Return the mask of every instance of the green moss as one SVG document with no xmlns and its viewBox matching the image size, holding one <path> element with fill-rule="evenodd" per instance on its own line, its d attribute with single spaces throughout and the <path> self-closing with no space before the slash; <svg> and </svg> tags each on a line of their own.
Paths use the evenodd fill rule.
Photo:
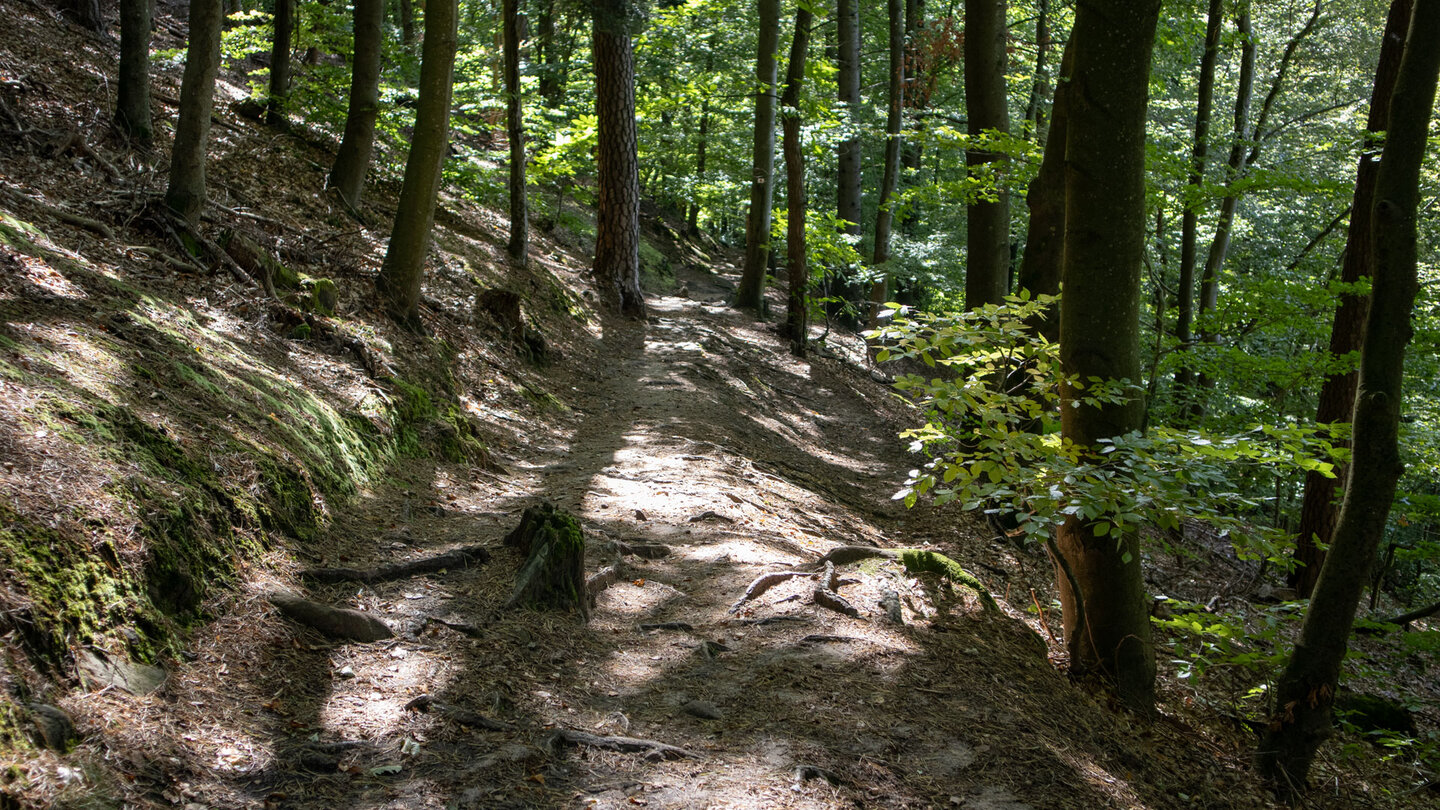
<svg viewBox="0 0 1440 810">
<path fill-rule="evenodd" d="M 206 393 L 218 396 L 223 395 L 222 389 L 215 383 L 206 377 L 204 373 L 182 362 L 176 361 L 171 364 L 177 376 L 186 383 Z"/>
<path fill-rule="evenodd" d="M 934 552 L 916 549 L 905 549 L 898 554 L 906 569 L 912 573 L 933 573 L 949 577 L 951 581 L 969 588 L 975 592 L 987 610 L 998 610 L 998 606 L 992 596 L 979 580 L 950 558 Z"/>
</svg>

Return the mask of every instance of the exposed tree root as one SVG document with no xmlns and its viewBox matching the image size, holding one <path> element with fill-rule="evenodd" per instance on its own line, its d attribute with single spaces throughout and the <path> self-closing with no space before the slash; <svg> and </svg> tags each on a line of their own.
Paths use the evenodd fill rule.
<svg viewBox="0 0 1440 810">
<path fill-rule="evenodd" d="M 974 591 L 986 609 L 999 609 L 993 597 L 980 581 L 952 559 L 933 551 L 922 549 L 886 549 L 861 546 L 843 546 L 833 549 L 821 558 L 802 567 L 804 571 L 819 572 L 828 564 L 841 565 L 871 558 L 898 559 L 910 573 L 935 573 L 949 577 L 952 581 Z"/>
<path fill-rule="evenodd" d="M 488 562 L 490 558 L 490 552 L 487 546 L 473 545 L 439 555 L 366 570 L 343 568 L 327 568 L 313 569 L 303 572 L 302 576 L 315 582 L 328 584 L 349 581 L 371 584 L 416 576 L 453 568 L 463 568 Z"/>
<path fill-rule="evenodd" d="M 331 639 L 370 642 L 393 637 L 394 633 L 383 621 L 369 614 L 355 610 L 331 607 L 307 600 L 290 593 L 276 592 L 267 597 L 284 615 L 316 630 Z"/>
<path fill-rule="evenodd" d="M 647 759 L 668 760 L 687 758 L 698 758 L 699 755 L 687 750 L 652 740 L 620 736 L 605 737 L 563 728 L 556 728 L 546 741 L 545 747 L 553 752 L 562 743 L 602 748 L 629 753 L 644 753 Z"/>
<path fill-rule="evenodd" d="M 857 617 L 861 614 L 858 609 L 853 606 L 835 591 L 817 586 L 813 593 L 812 601 L 815 605 L 835 611 L 851 617 Z"/>
<path fill-rule="evenodd" d="M 586 578 L 586 591 L 592 603 L 600 592 L 624 579 L 627 575 L 623 564 L 617 564 L 603 568 Z"/>
<path fill-rule="evenodd" d="M 465 726 L 480 728 L 492 731 L 505 731 L 515 729 L 512 725 L 491 719 L 472 711 L 437 700 L 428 694 L 424 694 L 417 697 L 405 705 L 406 710 L 435 714 Z"/>
<path fill-rule="evenodd" d="M 781 571 L 763 574 L 751 583 L 744 595 L 731 606 L 729 613 L 733 614 L 737 612 L 747 603 L 757 598 L 770 589 L 783 582 L 796 577 L 814 577 L 817 572 L 797 571 Z"/>
</svg>

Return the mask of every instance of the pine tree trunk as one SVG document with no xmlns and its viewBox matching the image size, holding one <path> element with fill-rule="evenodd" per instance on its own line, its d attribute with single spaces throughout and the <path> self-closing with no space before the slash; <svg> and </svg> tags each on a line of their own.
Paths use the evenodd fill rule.
<svg viewBox="0 0 1440 810">
<path fill-rule="evenodd" d="M 808 309 L 807 290 L 809 283 L 809 273 L 805 227 L 806 203 L 805 170 L 801 139 L 801 121 L 799 107 L 813 13 L 801 6 L 796 13 L 794 35 L 788 63 L 785 89 L 781 102 L 783 126 L 783 148 L 787 177 L 787 258 L 788 292 L 785 330 L 791 342 L 792 353 L 799 358 L 806 355 L 808 336 Z"/>
<path fill-rule="evenodd" d="M 1411 319 L 1419 286 L 1417 275 L 1417 216 L 1420 176 L 1440 65 L 1440 0 L 1416 0 L 1392 99 L 1384 149 L 1375 185 L 1373 232 L 1375 259 L 1370 308 L 1366 323 L 1354 416 L 1353 453 L 1345 498 L 1331 544 L 1307 610 L 1300 638 L 1276 690 L 1272 719 L 1257 752 L 1258 767 L 1282 797 L 1291 798 L 1303 791 L 1316 750 L 1330 731 L 1333 702 L 1352 624 L 1403 470 L 1398 444 L 1405 350 L 1412 336 Z"/>
<path fill-rule="evenodd" d="M 351 84 L 344 134 L 329 180 L 329 185 L 335 188 L 350 207 L 358 212 L 373 149 L 379 101 L 379 80 L 382 54 L 383 0 L 354 0 L 354 37 Z"/>
<path fill-rule="evenodd" d="M 503 0 L 503 21 L 504 79 L 507 104 L 507 135 L 509 142 L 509 201 L 510 227 L 507 251 L 511 259 L 521 267 L 526 265 L 528 245 L 528 212 L 526 192 L 526 154 L 520 78 L 520 58 L 521 20 L 518 8 L 518 0 Z"/>
<path fill-rule="evenodd" d="M 120 0 L 120 20 L 121 34 L 117 100 L 114 122 L 117 131 L 141 147 L 148 147 L 153 140 L 153 128 L 150 99 L 151 94 L 149 51 L 152 26 L 150 0 Z"/>
<path fill-rule="evenodd" d="M 884 165 L 875 230 L 873 265 L 882 276 L 871 286 L 868 322 L 874 328 L 881 306 L 886 303 L 888 286 L 888 271 L 886 267 L 891 257 L 891 231 L 893 223 L 893 214 L 890 206 L 898 184 L 902 143 L 901 131 L 904 71 L 904 0 L 888 0 L 887 6 L 889 25 L 889 73 L 886 127 L 887 138 L 884 156 Z"/>
<path fill-rule="evenodd" d="M 596 0 L 593 33 L 593 59 L 596 78 L 596 112 L 598 120 L 597 166 L 598 205 L 594 271 L 602 300 L 614 310 L 633 317 L 644 317 L 645 305 L 639 282 L 639 176 L 635 111 L 631 0 Z"/>
<path fill-rule="evenodd" d="M 1349 227 L 1340 280 L 1348 286 L 1373 275 L 1374 253 L 1371 239 L 1374 194 L 1382 132 L 1389 120 L 1390 104 L 1415 0 L 1395 0 L 1391 5 L 1377 66 L 1367 129 L 1366 148 L 1359 161 Z M 1346 471 L 1342 467 L 1333 479 L 1314 472 L 1307 473 L 1294 557 L 1299 565 L 1290 577 L 1300 599 L 1311 596 L 1325 556 L 1320 546 L 1329 544 L 1337 516 L 1336 495 Z M 1342 294 L 1335 314 L 1328 349 L 1332 357 L 1341 357 L 1361 349 L 1369 297 L 1347 292 Z M 1320 392 L 1316 418 L 1317 425 L 1351 421 L 1359 372 L 1355 371 L 1327 376 Z M 1337 445 L 1348 446 L 1348 440 Z"/>
<path fill-rule="evenodd" d="M 770 238 L 774 177 L 775 113 L 777 70 L 776 54 L 779 46 L 779 0 L 757 0 L 759 16 L 758 45 L 756 68 L 756 96 L 751 193 L 746 232 L 746 251 L 742 274 L 735 300 L 737 306 L 763 316 L 763 297 L 770 252 Z"/>
<path fill-rule="evenodd" d="M 420 326 L 418 308 L 424 271 L 448 141 L 453 69 L 456 50 L 458 9 L 456 0 L 429 0 L 426 8 L 418 101 L 415 126 L 390 241 L 377 283 L 393 317 L 413 329 Z"/>
<path fill-rule="evenodd" d="M 180 109 L 174 142 L 165 201 L 169 208 L 192 226 L 198 224 L 206 199 L 206 153 L 213 102 L 215 80 L 220 60 L 220 40 L 222 25 L 221 0 L 191 0 L 189 11 L 189 42 L 180 95 Z"/>
<path fill-rule="evenodd" d="M 1139 334 L 1141 274 L 1145 234 L 1145 124 L 1150 61 L 1161 0 L 1080 0 L 1073 32 L 1074 64 L 1070 93 L 1086 102 L 1071 105 L 1067 127 L 1066 216 L 1060 344 L 1062 373 L 1068 378 L 1141 381 Z M 1153 707 L 1156 671 L 1136 527 L 1120 535 L 1096 535 L 1097 523 L 1071 518 L 1059 531 L 1058 546 L 1080 589 L 1076 594 L 1067 576 L 1058 577 L 1072 673 L 1104 678 L 1128 707 L 1146 713 Z M 1070 406 L 1085 393 L 1062 387 L 1062 436 L 1079 447 L 1099 450 L 1099 440 L 1138 431 L 1143 419 L 1143 396 L 1119 404 Z"/>
<path fill-rule="evenodd" d="M 968 134 L 974 140 L 991 131 L 1009 132 L 1005 76 L 1008 59 L 1005 38 L 1007 32 L 1005 0 L 965 0 L 966 23 L 965 76 Z M 1009 282 L 1009 197 L 1001 186 L 994 200 L 974 200 L 967 207 L 966 308 L 975 309 L 987 304 L 1002 304 Z M 1003 167 L 1004 156 L 988 150 L 970 148 L 966 155 L 967 169 L 972 177 L 994 174 L 996 163 Z"/>
<path fill-rule="evenodd" d="M 1200 64 L 1194 132 L 1181 227 L 1176 332 L 1180 352 L 1188 351 L 1192 336 L 1198 219 L 1201 203 L 1198 198 L 1206 169 L 1216 67 L 1223 24 L 1223 0 L 1209 0 L 1205 50 Z M 1189 392 L 1193 386 L 1194 371 L 1182 360 L 1176 375 L 1176 391 Z"/>
<path fill-rule="evenodd" d="M 273 37 L 268 92 L 266 122 L 271 126 L 278 126 L 285 122 L 285 110 L 290 80 L 290 58 L 295 16 L 295 0 L 276 0 L 273 22 Z"/>
</svg>

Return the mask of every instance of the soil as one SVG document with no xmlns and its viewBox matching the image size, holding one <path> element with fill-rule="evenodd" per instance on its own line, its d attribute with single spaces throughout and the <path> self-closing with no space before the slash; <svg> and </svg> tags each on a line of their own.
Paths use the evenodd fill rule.
<svg viewBox="0 0 1440 810">
<path fill-rule="evenodd" d="M 324 144 L 227 116 L 215 133 L 216 224 L 244 229 L 304 272 L 337 280 L 339 317 L 323 320 L 458 410 L 430 430 L 467 432 L 485 451 L 330 457 L 337 482 L 295 436 L 314 436 L 329 414 L 405 395 L 343 345 L 277 325 L 263 293 L 211 268 L 196 272 L 134 202 L 159 189 L 162 158 L 135 155 L 108 138 L 94 82 L 113 73 L 113 42 L 84 36 L 39 5 L 0 0 L 0 14 L 27 34 L 0 44 L 0 73 L 22 90 L 10 107 L 37 129 L 75 129 L 125 174 L 119 186 L 82 155 L 50 156 L 33 136 L 0 148 L 0 183 L 107 223 L 121 235 L 107 240 L 40 207 L 0 197 L 4 212 L 44 229 L 36 250 L 5 244 L 3 427 L 8 463 L 0 481 L 16 514 L 62 528 L 84 517 L 110 526 L 117 571 L 146 558 L 134 505 L 115 494 L 115 480 L 190 486 L 37 422 L 51 398 L 114 402 L 216 469 L 216 487 L 270 485 L 260 461 L 214 450 L 231 430 L 310 485 L 314 503 L 291 506 L 315 531 L 285 533 L 271 524 L 237 522 L 233 578 L 204 589 L 182 649 L 155 656 L 169 676 L 154 692 L 107 685 L 69 670 L 46 674 L 7 636 L 10 689 L 54 702 L 73 718 L 81 743 L 66 754 L 13 747 L 5 794 L 23 806 L 277 808 L 697 807 L 1234 808 L 1271 806 L 1248 768 L 1254 737 L 1214 711 L 1219 699 L 1165 674 L 1158 714 L 1143 719 L 1066 679 L 1049 564 L 1042 550 L 996 534 L 980 516 L 922 504 L 909 511 L 890 497 L 916 463 L 898 434 L 916 420 L 854 335 L 818 331 L 810 359 L 792 358 L 774 326 L 726 305 L 739 273 L 724 246 L 678 240 L 660 218 L 647 218 L 647 238 L 664 256 L 671 276 L 653 279 L 646 321 L 616 319 L 592 308 L 584 230 L 537 234 L 529 271 L 505 266 L 502 216 L 454 196 L 442 201 L 420 337 L 384 320 L 372 287 L 386 232 L 349 221 L 323 194 Z M 588 574 L 620 565 L 586 623 L 571 613 L 504 610 L 522 556 L 501 543 L 526 508 L 547 501 L 575 514 L 586 534 Z M 756 576 L 809 563 L 840 545 L 932 548 L 956 560 L 988 587 L 1001 609 L 987 611 L 973 593 L 881 558 L 839 567 L 837 593 L 858 610 L 854 617 L 814 603 L 815 578 L 796 577 L 731 610 Z M 382 619 L 396 636 L 372 643 L 340 643 L 283 617 L 269 599 L 278 589 Z M 1346 779 L 1325 806 L 1403 806 L 1405 776 L 1329 754 L 1320 771 Z M 479 545 L 490 546 L 489 561 L 389 581 L 319 584 L 302 576 L 308 568 L 374 569 Z M 1255 571 L 1217 551 L 1221 568 L 1156 559 L 1156 586 L 1198 597 L 1223 592 Z M 547 365 L 473 306 L 479 290 L 520 291 L 527 327 L 545 338 Z M 224 400 L 191 377 L 229 392 L 243 374 L 311 395 L 299 417 L 269 409 L 284 397 Z M 379 223 L 393 213 L 394 177 L 379 177 L 368 212 Z M 115 627 L 86 642 L 126 659 Z M 583 734 L 661 742 L 605 748 Z M 158 74 L 159 92 L 173 95 L 177 69 Z M 47 49 L 58 29 L 74 60 Z M 230 73 L 221 99 L 245 95 Z M 425 433 L 423 447 L 456 446 Z"/>
</svg>

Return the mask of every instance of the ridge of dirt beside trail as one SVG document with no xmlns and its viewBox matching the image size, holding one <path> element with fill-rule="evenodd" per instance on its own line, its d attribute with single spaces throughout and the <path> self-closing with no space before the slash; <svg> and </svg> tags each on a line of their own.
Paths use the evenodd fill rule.
<svg viewBox="0 0 1440 810">
<path fill-rule="evenodd" d="M 106 745 L 147 759 L 117 769 L 177 805 L 215 807 L 503 808 L 508 807 L 947 807 L 986 808 L 1244 806 L 1257 792 L 1237 767 L 1244 755 L 1160 724 L 1136 724 L 1073 688 L 1047 659 L 1045 644 L 1003 597 L 1024 605 L 1049 574 L 1047 564 L 989 539 L 959 513 L 923 507 L 908 513 L 888 498 L 909 461 L 896 435 L 907 411 L 855 361 L 791 358 L 772 329 L 722 305 L 734 269 L 681 272 L 690 297 L 651 296 L 649 322 L 604 321 L 602 338 L 544 373 L 550 391 L 568 390 L 547 421 L 524 426 L 491 469 L 413 461 L 348 509 L 316 544 L 316 564 L 362 567 L 424 556 L 476 541 L 495 545 L 489 564 L 390 583 L 312 587 L 311 598 L 380 615 L 397 630 L 396 640 L 336 645 L 280 619 L 262 598 L 260 581 L 195 639 L 196 661 L 180 666 L 160 697 L 92 696 L 89 707 L 148 731 L 147 742 L 112 731 Z M 545 499 L 578 513 L 588 536 L 591 571 L 615 561 L 614 541 L 663 545 L 671 552 L 660 560 L 626 557 L 627 577 L 602 593 L 589 626 L 563 615 L 501 610 L 520 558 L 498 543 L 525 507 Z M 1003 613 L 985 613 L 972 596 L 914 578 L 887 560 L 842 567 L 839 590 L 861 613 L 854 619 L 810 603 L 811 580 L 799 579 L 772 589 L 735 616 L 727 612 L 755 575 L 808 561 L 839 544 L 933 545 L 976 569 L 1002 600 Z M 555 728 L 656 740 L 694 754 L 680 759 L 556 743 Z M 418 695 L 505 724 L 485 731 L 475 717 L 406 709 Z M 900 596 L 905 625 L 888 624 L 878 602 L 886 589 Z"/>
</svg>

